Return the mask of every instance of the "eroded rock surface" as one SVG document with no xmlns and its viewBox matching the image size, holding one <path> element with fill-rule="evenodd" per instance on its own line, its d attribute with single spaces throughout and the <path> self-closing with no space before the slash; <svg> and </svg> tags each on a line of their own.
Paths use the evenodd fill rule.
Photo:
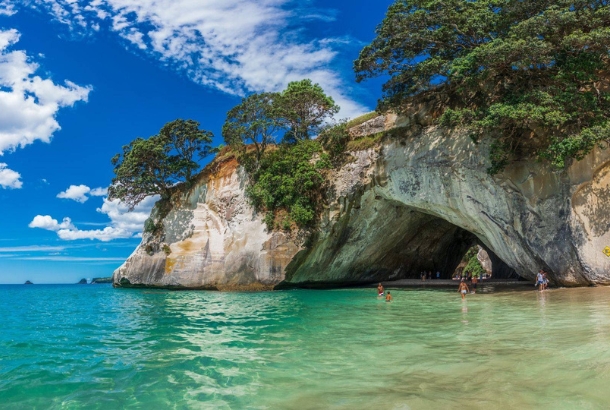
<svg viewBox="0 0 610 410">
<path fill-rule="evenodd" d="M 189 192 L 172 198 L 173 206 L 167 215 L 159 221 L 159 209 L 155 208 L 150 218 L 161 226 L 161 233 L 144 232 L 141 244 L 123 265 L 115 271 L 113 278 L 115 286 L 125 286 L 233 290 L 258 290 L 269 289 L 284 279 L 285 268 L 300 248 L 300 244 L 283 232 L 268 233 L 260 215 L 256 214 L 245 196 L 245 176 L 234 159 L 220 165 L 217 171 L 207 176 Z"/>
<path fill-rule="evenodd" d="M 261 218 L 249 205 L 244 192 L 246 177 L 234 161 L 222 164 L 217 171 L 205 176 L 190 192 L 175 199 L 173 208 L 162 221 L 162 235 L 144 234 L 142 243 L 128 261 L 114 273 L 114 286 L 149 286 L 224 289 L 262 289 L 286 286 L 335 286 L 383 280 L 417 277 L 422 270 L 440 271 L 447 278 L 469 247 L 477 243 L 487 250 L 493 265 L 531 279 L 539 269 L 545 269 L 556 284 L 572 286 L 610 283 L 610 259 L 602 251 L 610 242 L 610 152 L 597 150 L 565 171 L 552 170 L 544 164 L 532 160 L 514 164 L 502 174 L 493 177 L 487 174 L 488 154 L 485 145 L 476 146 L 465 134 L 436 127 L 427 122 L 427 110 L 408 117 L 392 116 L 374 119 L 351 131 L 357 136 L 393 129 L 392 133 L 373 149 L 352 153 L 354 159 L 329 176 L 328 206 L 323 213 L 318 230 L 306 241 L 302 233 L 268 232 Z"/>
</svg>

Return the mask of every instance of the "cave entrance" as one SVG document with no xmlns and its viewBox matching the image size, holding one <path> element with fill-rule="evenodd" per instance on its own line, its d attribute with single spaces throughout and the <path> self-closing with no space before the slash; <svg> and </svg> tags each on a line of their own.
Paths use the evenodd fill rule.
<svg viewBox="0 0 610 410">
<path fill-rule="evenodd" d="M 440 272 L 440 279 L 452 279 L 466 256 L 470 260 L 478 254 L 484 255 L 487 266 L 483 267 L 485 274 L 495 279 L 519 279 L 517 273 L 505 263 L 486 246 L 481 238 L 469 231 L 451 223 L 440 217 L 422 212 L 418 210 L 393 204 L 393 209 L 386 208 L 384 212 L 379 212 L 383 206 L 378 203 L 376 216 L 371 219 L 379 223 L 374 231 L 369 229 L 368 234 L 373 236 L 362 237 L 362 231 L 358 236 L 358 242 L 363 239 L 367 244 L 367 249 L 357 255 L 359 270 L 364 276 L 373 277 L 378 280 L 421 279 L 421 272 L 431 272 L 434 280 Z M 351 238 L 343 238 L 350 242 L 354 239 L 351 232 Z M 383 218 L 383 223 L 378 219 Z"/>
<path fill-rule="evenodd" d="M 454 273 L 469 249 L 480 246 L 487 252 L 491 265 L 491 276 L 495 279 L 518 278 L 517 274 L 486 245 L 486 238 L 450 222 L 452 209 L 436 209 L 434 214 L 376 195 L 363 195 L 360 200 L 345 204 L 344 214 L 330 229 L 323 240 L 316 242 L 299 256 L 288 269 L 287 280 L 302 285 L 314 283 L 318 286 L 356 284 L 407 279 L 419 279 L 422 272 L 432 272 L 433 279 L 439 271 L 440 279 L 452 279 Z M 312 272 L 318 272 L 319 280 L 311 280 Z"/>
</svg>

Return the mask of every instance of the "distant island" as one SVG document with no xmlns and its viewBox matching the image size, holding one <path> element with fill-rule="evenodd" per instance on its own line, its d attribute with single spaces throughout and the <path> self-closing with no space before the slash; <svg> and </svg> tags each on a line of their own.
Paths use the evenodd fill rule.
<svg viewBox="0 0 610 410">
<path fill-rule="evenodd" d="M 96 278 L 92 279 L 91 284 L 103 284 L 112 283 L 112 277 L 107 277 L 105 278 Z"/>
<path fill-rule="evenodd" d="M 28 280 L 26 280 L 25 285 L 33 285 L 33 282 L 32 282 Z"/>
<path fill-rule="evenodd" d="M 87 279 L 84 278 L 80 280 L 77 284 L 88 284 Z"/>
</svg>

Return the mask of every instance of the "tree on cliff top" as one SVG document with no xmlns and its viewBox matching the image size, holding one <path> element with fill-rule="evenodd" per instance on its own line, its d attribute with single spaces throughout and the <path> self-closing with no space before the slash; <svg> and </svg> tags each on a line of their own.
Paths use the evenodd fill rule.
<svg viewBox="0 0 610 410">
<path fill-rule="evenodd" d="M 357 81 L 386 74 L 391 77 L 383 86 L 384 94 L 378 109 L 400 111 L 413 96 L 426 92 L 445 94 L 450 105 L 440 119 L 444 125 L 464 125 L 476 140 L 485 137 L 493 137 L 490 173 L 499 172 L 511 159 L 533 151 L 562 168 L 570 158 L 580 159 L 599 143 L 610 140 L 610 104 L 608 63 L 610 54 L 610 7 L 608 1 L 548 0 L 398 0 L 390 7 L 384 20 L 377 28 L 377 37 L 363 49 L 355 63 Z"/>
<path fill-rule="evenodd" d="M 332 97 L 326 95 L 323 90 L 318 84 L 314 84 L 308 79 L 289 83 L 286 89 L 279 94 L 276 103 L 277 114 L 287 130 L 284 140 L 293 141 L 306 140 L 318 134 L 325 122 L 339 112 L 340 107 L 336 105 Z"/>
<path fill-rule="evenodd" d="M 253 94 L 243 99 L 241 103 L 228 112 L 222 131 L 225 142 L 233 148 L 244 149 L 247 144 L 253 144 L 256 154 L 256 161 L 252 171 L 257 170 L 267 147 L 281 137 L 283 142 L 291 143 L 307 140 L 320 133 L 326 124 L 339 110 L 333 99 L 325 94 L 322 88 L 317 84 L 313 84 L 310 79 L 289 83 L 286 89 L 279 93 L 267 93 Z M 251 164 L 249 156 L 243 156 L 241 160 Z"/>
<path fill-rule="evenodd" d="M 277 93 L 262 93 L 251 95 L 243 99 L 241 103 L 230 110 L 227 114 L 227 118 L 222 129 L 222 134 L 227 145 L 237 148 L 244 148 L 247 144 L 251 144 L 255 147 L 257 164 L 259 163 L 268 145 L 275 141 L 276 134 L 281 127 L 280 119 L 277 114 L 277 110 L 274 103 L 280 95 Z"/>
<path fill-rule="evenodd" d="M 173 187 L 180 183 L 188 182 L 200 166 L 194 158 L 200 159 L 208 155 L 212 152 L 210 144 L 212 140 L 212 132 L 199 129 L 199 123 L 195 121 L 178 119 L 164 125 L 159 134 L 146 139 L 138 138 L 122 148 L 123 152 L 114 156 L 112 160 L 115 176 L 109 189 L 109 200 L 119 199 L 132 209 L 147 196 L 159 194 L 163 199 L 169 198 Z"/>
</svg>

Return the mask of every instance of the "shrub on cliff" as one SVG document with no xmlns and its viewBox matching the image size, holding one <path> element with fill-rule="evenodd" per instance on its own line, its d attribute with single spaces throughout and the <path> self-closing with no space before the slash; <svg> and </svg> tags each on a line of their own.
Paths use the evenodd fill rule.
<svg viewBox="0 0 610 410">
<path fill-rule="evenodd" d="M 293 144 L 282 144 L 276 149 L 267 153 L 262 159 L 259 168 L 252 173 L 250 185 L 246 189 L 255 209 L 267 213 L 265 220 L 270 229 L 274 228 L 277 221 L 284 228 L 289 228 L 293 222 L 300 227 L 311 225 L 315 220 L 320 204 L 324 177 L 321 170 L 331 167 L 326 154 L 322 153 L 322 146 L 317 140 L 308 140 Z M 282 210 L 282 221 L 275 220 Z"/>
<path fill-rule="evenodd" d="M 477 246 L 470 248 L 464 256 L 462 261 L 467 262 L 466 266 L 464 267 L 463 272 L 466 275 L 470 274 L 471 275 L 478 278 L 482 276 L 485 272 L 485 270 L 481 264 L 478 259 L 478 252 L 479 250 Z"/>
<path fill-rule="evenodd" d="M 330 158 L 337 162 L 343 153 L 348 135 L 344 123 L 334 126 L 327 125 L 339 110 L 332 98 L 326 95 L 321 87 L 309 79 L 290 83 L 285 90 L 279 93 L 268 93 L 254 94 L 244 98 L 240 104 L 229 111 L 223 129 L 223 136 L 227 144 L 239 153 L 239 161 L 249 174 L 247 193 L 255 209 L 266 214 L 265 220 L 270 230 L 278 227 L 289 229 L 294 225 L 301 227 L 313 225 L 319 210 L 324 178 L 321 170 L 331 166 Z M 310 139 L 318 135 L 322 136 L 318 141 Z M 269 146 L 277 142 L 281 142 L 270 150 Z"/>
<path fill-rule="evenodd" d="M 158 194 L 165 200 L 171 196 L 172 188 L 181 183 L 188 182 L 201 166 L 195 161 L 208 155 L 213 151 L 211 147 L 212 136 L 211 132 L 199 129 L 199 122 L 179 119 L 166 124 L 161 130 L 159 134 L 146 139 L 138 138 L 122 148 L 123 152 L 114 156 L 112 160 L 115 175 L 109 188 L 108 195 L 110 200 L 119 199 L 132 209 L 146 197 Z"/>
<path fill-rule="evenodd" d="M 610 100 L 608 70 L 610 46 L 610 7 L 607 1 L 549 0 L 398 0 L 390 7 L 384 20 L 377 29 L 377 38 L 362 50 L 354 65 L 358 81 L 387 74 L 391 77 L 383 86 L 384 94 L 378 109 L 401 111 L 410 98 L 424 92 L 444 94 L 449 105 L 441 119 L 442 124 L 464 126 L 471 132 L 473 139 L 493 138 L 489 173 L 496 173 L 515 158 L 534 152 L 561 168 L 572 158 L 581 159 L 597 144 L 610 141 Z"/>
</svg>

